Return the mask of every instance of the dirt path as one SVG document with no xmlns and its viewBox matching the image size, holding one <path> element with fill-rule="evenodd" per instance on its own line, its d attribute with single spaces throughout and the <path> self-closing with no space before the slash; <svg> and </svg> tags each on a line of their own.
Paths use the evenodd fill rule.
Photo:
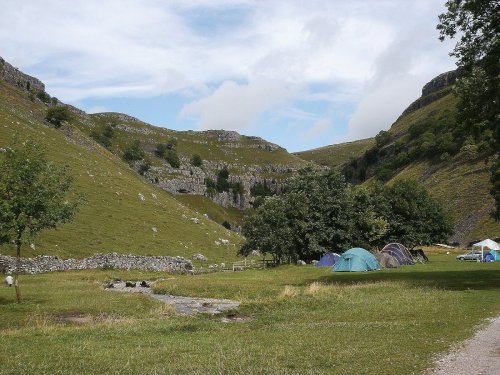
<svg viewBox="0 0 500 375">
<path fill-rule="evenodd" d="M 212 314 L 210 315 L 218 314 L 224 311 L 236 309 L 241 304 L 237 301 L 223 299 L 203 298 L 188 297 L 158 294 L 154 294 L 150 287 L 141 287 L 138 281 L 135 287 L 127 287 L 125 282 L 114 282 L 112 287 L 107 286 L 106 290 L 112 291 L 123 292 L 142 293 L 171 305 L 175 308 L 177 314 L 184 315 L 191 315 L 199 313 Z"/>
<path fill-rule="evenodd" d="M 465 341 L 460 348 L 449 353 L 438 359 L 435 363 L 434 368 L 425 373 L 429 375 L 500 375 L 500 316 L 491 320 L 491 323 L 483 329 L 477 332 L 474 337 Z"/>
</svg>

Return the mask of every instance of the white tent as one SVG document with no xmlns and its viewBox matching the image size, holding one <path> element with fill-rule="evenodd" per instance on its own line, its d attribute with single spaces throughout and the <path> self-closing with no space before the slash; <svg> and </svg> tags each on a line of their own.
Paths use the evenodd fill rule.
<svg viewBox="0 0 500 375">
<path fill-rule="evenodd" d="M 500 244 L 490 239 L 486 239 L 486 240 L 481 241 L 472 245 L 474 247 L 479 247 L 481 248 L 482 256 L 482 260 L 484 260 L 484 249 L 486 248 L 490 250 L 500 250 Z"/>
</svg>

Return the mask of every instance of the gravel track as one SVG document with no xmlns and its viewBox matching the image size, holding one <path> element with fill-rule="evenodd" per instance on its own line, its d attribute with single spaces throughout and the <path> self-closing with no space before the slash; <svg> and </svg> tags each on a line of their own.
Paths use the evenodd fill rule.
<svg viewBox="0 0 500 375">
<path fill-rule="evenodd" d="M 500 375 L 500 316 L 490 320 L 490 323 L 484 328 L 480 330 L 471 338 L 465 341 L 461 347 L 437 359 L 433 369 L 429 369 L 426 373 L 428 375 Z"/>
</svg>

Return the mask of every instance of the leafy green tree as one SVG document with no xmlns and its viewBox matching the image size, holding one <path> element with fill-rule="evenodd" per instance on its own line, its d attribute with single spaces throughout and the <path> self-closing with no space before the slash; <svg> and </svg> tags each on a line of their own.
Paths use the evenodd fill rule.
<svg viewBox="0 0 500 375">
<path fill-rule="evenodd" d="M 300 246 L 300 237 L 296 234 L 303 231 L 305 210 L 306 208 L 302 200 L 295 200 L 291 206 L 290 201 L 286 201 L 279 197 L 269 197 L 265 201 L 256 211 L 254 215 L 246 217 L 244 223 L 242 231 L 247 240 L 240 249 L 239 254 L 247 256 L 254 250 L 258 250 L 263 255 L 271 255 L 274 261 L 279 264 L 285 261 L 291 261 L 297 258 L 298 247 Z"/>
<path fill-rule="evenodd" d="M 453 38 L 458 34 L 460 38 L 450 55 L 457 58 L 457 64 L 461 69 L 463 77 L 458 80 L 456 91 L 459 97 L 457 120 L 465 130 L 466 135 L 474 136 L 474 141 L 478 142 L 482 132 L 489 130 L 493 136 L 489 143 L 490 153 L 496 154 L 497 159 L 500 148 L 500 48 L 500 2 L 496 0 L 448 0 L 446 4 L 447 12 L 439 15 L 439 23 L 437 27 L 440 33 L 440 39 Z M 495 185 L 491 192 L 496 201 L 496 208 L 500 206 L 498 199 L 500 193 Z M 492 169 L 492 181 L 497 170 L 497 164 L 493 164 Z M 497 209 L 492 215 L 500 220 L 500 213 Z"/>
<path fill-rule="evenodd" d="M 438 242 L 445 241 L 452 232 L 453 228 L 453 224 L 450 217 L 436 200 L 431 197 L 425 187 L 412 180 L 398 180 L 392 186 L 384 187 L 378 194 L 382 193 L 381 200 L 378 204 L 376 211 L 389 225 L 385 240 L 390 241 L 400 242 L 412 249 L 416 246 L 429 245 Z"/>
<path fill-rule="evenodd" d="M 135 161 L 141 160 L 144 158 L 145 154 L 144 150 L 142 148 L 139 140 L 135 140 L 124 150 L 124 154 L 123 156 L 124 160 L 130 163 L 131 163 Z"/>
<path fill-rule="evenodd" d="M 349 216 L 350 212 L 351 199 L 344 178 L 336 171 L 326 173 L 313 168 L 308 168 L 299 172 L 298 176 L 291 181 L 283 195 L 276 197 L 269 197 L 258 207 L 255 215 L 246 221 L 243 226 L 243 233 L 247 240 L 242 249 L 242 255 L 258 249 L 263 254 L 270 253 L 278 263 L 285 260 L 294 261 L 300 259 L 308 261 L 316 258 L 328 250 L 343 250 L 350 244 L 351 224 Z"/>
<path fill-rule="evenodd" d="M 48 108 L 46 114 L 45 119 L 57 128 L 61 127 L 63 122 L 71 121 L 72 116 L 67 106 L 61 105 Z"/>
<path fill-rule="evenodd" d="M 71 189 L 72 179 L 68 174 L 66 168 L 47 161 L 44 150 L 30 141 L 26 141 L 21 145 L 14 144 L 12 148 L 7 149 L 7 153 L 0 165 L 0 243 L 14 243 L 16 250 L 17 262 L 14 280 L 17 302 L 21 301 L 21 294 L 18 281 L 20 269 L 21 245 L 27 242 L 31 242 L 38 232 L 47 228 L 55 228 L 58 224 L 70 221 L 76 213 L 78 204 L 82 201 L 80 197 L 71 202 L 67 199 L 67 192 Z"/>
</svg>

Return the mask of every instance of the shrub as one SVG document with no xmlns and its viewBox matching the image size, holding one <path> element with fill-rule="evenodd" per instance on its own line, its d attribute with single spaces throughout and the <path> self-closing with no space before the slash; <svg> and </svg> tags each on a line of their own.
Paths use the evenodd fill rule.
<svg viewBox="0 0 500 375">
<path fill-rule="evenodd" d="M 138 173 L 142 176 L 144 176 L 144 174 L 150 170 L 151 165 L 149 161 L 144 161 L 139 167 Z"/>
<path fill-rule="evenodd" d="M 175 150 L 171 149 L 168 149 L 165 155 L 165 160 L 174 168 L 179 168 L 180 166 L 180 161 L 178 156 Z"/>
<path fill-rule="evenodd" d="M 145 153 L 140 144 L 140 140 L 134 140 L 124 151 L 123 159 L 126 161 L 130 163 L 139 160 L 143 159 L 145 155 Z"/>
<path fill-rule="evenodd" d="M 50 95 L 43 91 L 39 91 L 36 93 L 36 97 L 42 101 L 42 102 L 46 103 L 50 103 L 51 99 Z"/>
<path fill-rule="evenodd" d="M 226 220 L 222 223 L 223 228 L 224 226 L 225 228 L 230 230 L 231 228 L 231 227 L 230 223 Z"/>
<path fill-rule="evenodd" d="M 191 163 L 193 166 L 200 167 L 202 166 L 202 159 L 199 154 L 194 154 L 191 159 Z"/>
<path fill-rule="evenodd" d="M 379 147 L 379 148 L 387 144 L 391 141 L 392 137 L 392 135 L 387 131 L 382 130 L 376 135 L 375 139 L 377 147 Z"/>
<path fill-rule="evenodd" d="M 70 112 L 69 111 L 67 106 L 53 106 L 55 107 L 48 108 L 46 114 L 45 118 L 49 123 L 53 124 L 56 128 L 60 128 L 63 122 L 68 121 L 70 121 L 72 117 Z"/>
</svg>

